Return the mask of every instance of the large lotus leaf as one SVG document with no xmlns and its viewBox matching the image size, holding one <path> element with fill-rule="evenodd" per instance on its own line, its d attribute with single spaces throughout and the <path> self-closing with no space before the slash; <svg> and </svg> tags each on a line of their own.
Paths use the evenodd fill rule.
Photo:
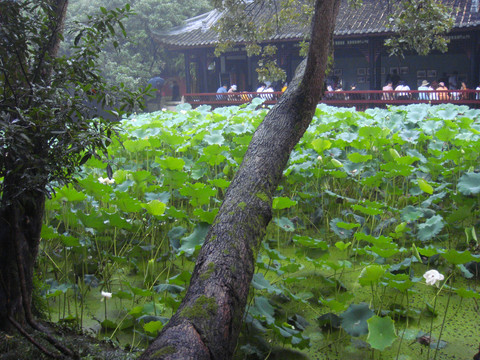
<svg viewBox="0 0 480 360">
<path fill-rule="evenodd" d="M 142 210 L 142 206 L 141 202 L 137 199 L 132 197 L 129 193 L 125 192 L 117 191 L 115 193 L 116 199 L 113 203 L 118 206 L 119 209 L 125 212 L 138 212 Z"/>
<path fill-rule="evenodd" d="M 343 169 L 348 173 L 353 176 L 357 175 L 361 172 L 362 172 L 365 167 L 365 164 L 363 163 L 356 163 L 349 161 L 345 161 L 343 164 Z"/>
<path fill-rule="evenodd" d="M 329 149 L 333 143 L 330 141 L 331 140 L 319 138 L 321 139 L 316 139 L 312 141 L 312 146 L 318 153 L 322 154 L 323 151 Z"/>
<path fill-rule="evenodd" d="M 463 298 L 473 298 L 480 299 L 480 295 L 479 293 L 475 291 L 470 289 L 466 289 L 462 287 L 456 290 L 457 295 Z"/>
<path fill-rule="evenodd" d="M 456 265 L 468 263 L 469 261 L 473 261 L 476 260 L 468 250 L 464 251 L 459 251 L 452 249 L 450 249 L 445 252 L 440 254 L 440 255 L 444 258 L 450 263 Z"/>
<path fill-rule="evenodd" d="M 358 280 L 359 280 L 360 285 L 365 286 L 370 286 L 370 285 L 378 283 L 383 276 L 384 272 L 386 271 L 384 267 L 380 265 L 369 265 L 364 268 L 363 268 L 361 272 Z"/>
<path fill-rule="evenodd" d="M 146 332 L 152 334 L 156 336 L 159 333 L 157 332 L 163 328 L 163 325 L 161 321 L 150 321 L 143 326 L 143 328 L 145 331 Z"/>
<path fill-rule="evenodd" d="M 191 278 L 191 272 L 185 270 L 180 273 L 174 276 L 169 278 L 168 281 L 169 284 L 174 284 L 178 285 L 183 286 L 187 285 Z"/>
<path fill-rule="evenodd" d="M 369 334 L 368 332 L 367 342 L 375 349 L 382 351 L 389 346 L 395 341 L 396 337 L 394 324 L 393 320 L 389 317 L 380 317 L 376 315 L 367 320 Z"/>
<path fill-rule="evenodd" d="M 444 127 L 439 130 L 435 134 L 438 139 L 443 142 L 448 142 L 452 140 L 458 133 L 459 132 L 448 127 Z"/>
<path fill-rule="evenodd" d="M 459 108 L 455 106 L 449 106 L 451 105 L 447 106 L 443 109 L 439 109 L 436 114 L 439 118 L 449 120 L 453 120 L 458 116 Z M 432 112 L 434 111 L 432 108 Z"/>
<path fill-rule="evenodd" d="M 223 145 L 225 139 L 219 132 L 211 134 L 205 136 L 204 139 L 209 145 L 215 145 L 213 144 Z"/>
<path fill-rule="evenodd" d="M 226 188 L 230 185 L 230 181 L 229 181 L 225 179 L 221 178 L 222 179 L 216 179 L 208 180 L 209 183 L 214 186 L 218 188 L 222 188 L 222 189 Z"/>
<path fill-rule="evenodd" d="M 327 250 L 328 249 L 328 245 L 326 241 L 313 238 L 303 235 L 294 235 L 293 239 L 294 243 L 307 247 L 312 248 L 319 248 L 323 250 Z"/>
<path fill-rule="evenodd" d="M 342 328 L 349 334 L 352 336 L 360 336 L 368 333 L 368 325 L 367 320 L 374 315 L 373 311 L 369 309 L 368 305 L 365 302 L 360 304 L 351 304 L 345 312 L 340 315 Z"/>
<path fill-rule="evenodd" d="M 158 192 L 160 193 L 153 192 L 149 192 L 145 193 L 145 199 L 147 202 L 153 200 L 158 200 L 166 204 L 167 204 L 171 197 L 171 193 L 166 191 L 164 192 Z"/>
<path fill-rule="evenodd" d="M 203 244 L 208 231 L 211 225 L 202 222 L 197 225 L 194 230 L 188 237 L 182 238 L 180 242 L 182 244 L 178 250 L 180 254 L 185 253 L 189 255 L 193 255 Z"/>
<path fill-rule="evenodd" d="M 353 230 L 349 230 L 338 226 L 338 224 L 342 224 L 343 220 L 339 218 L 335 218 L 330 221 L 330 227 L 334 233 L 340 237 L 343 240 L 347 239 L 351 237 L 353 233 Z"/>
<path fill-rule="evenodd" d="M 337 140 L 342 140 L 348 143 L 350 143 L 357 139 L 358 137 L 358 135 L 356 133 L 344 132 L 342 133 L 341 133 L 337 136 Z"/>
<path fill-rule="evenodd" d="M 421 121 L 420 126 L 427 135 L 433 135 L 437 130 L 443 126 L 443 123 L 439 121 L 431 120 L 427 120 L 429 121 L 422 122 Z"/>
<path fill-rule="evenodd" d="M 64 199 L 70 202 L 83 201 L 86 197 L 85 193 L 78 191 L 74 188 L 72 184 L 68 184 L 59 189 L 55 190 L 55 197 L 59 199 Z M 90 182 L 98 188 L 98 192 L 102 192 L 105 188 L 110 189 L 101 184 L 97 181 L 93 181 L 89 178 L 82 181 L 84 182 Z"/>
<path fill-rule="evenodd" d="M 292 232 L 295 231 L 295 226 L 292 221 L 285 217 L 280 217 L 282 218 L 275 218 L 274 221 L 275 224 L 284 230 L 288 232 Z"/>
<path fill-rule="evenodd" d="M 480 193 L 480 173 L 466 173 L 461 176 L 459 181 L 457 187 L 460 192 L 465 195 L 474 195 Z"/>
<path fill-rule="evenodd" d="M 436 215 L 429 218 L 425 223 L 418 225 L 419 230 L 417 234 L 418 239 L 424 242 L 430 240 L 440 233 L 444 226 L 443 218 L 439 215 Z"/>
<path fill-rule="evenodd" d="M 162 168 L 172 170 L 176 170 L 181 171 L 185 165 L 185 161 L 181 158 L 171 157 L 172 156 L 168 156 L 162 159 L 158 158 L 157 157 L 156 161 Z"/>
<path fill-rule="evenodd" d="M 324 327 L 332 329 L 336 329 L 340 328 L 341 324 L 341 318 L 337 315 L 331 312 L 329 313 L 324 314 L 317 318 L 318 325 L 321 327 Z"/>
<path fill-rule="evenodd" d="M 433 188 L 426 180 L 422 178 L 418 178 L 417 181 L 419 188 L 424 192 L 429 194 L 433 194 L 434 189 Z"/>
<path fill-rule="evenodd" d="M 271 305 L 268 299 L 262 296 L 257 296 L 259 297 L 255 297 L 255 301 L 254 306 L 250 307 L 249 310 L 250 315 L 257 318 L 264 319 L 269 325 L 274 323 L 275 319 L 274 315 L 275 311 L 274 307 Z"/>
<path fill-rule="evenodd" d="M 423 216 L 423 211 L 419 208 L 409 205 L 400 211 L 402 221 L 410 222 L 418 220 L 419 218 Z"/>
<path fill-rule="evenodd" d="M 416 143 L 420 135 L 420 132 L 416 130 L 403 130 L 403 131 L 399 133 L 400 138 L 401 138 L 405 141 L 412 143 Z"/>
<path fill-rule="evenodd" d="M 187 231 L 188 230 L 183 227 L 179 226 L 177 226 L 173 228 L 167 233 L 168 240 L 170 240 L 170 245 L 171 245 L 173 249 L 177 250 L 180 246 L 180 239 Z"/>
<path fill-rule="evenodd" d="M 289 208 L 296 205 L 297 203 L 298 202 L 290 199 L 291 198 L 285 197 L 275 197 L 273 200 L 272 208 L 275 209 L 279 210 Z"/>
<path fill-rule="evenodd" d="M 142 205 L 147 211 L 149 213 L 155 216 L 160 216 L 164 214 L 167 205 L 159 200 L 152 200 L 147 203 Z"/>
<path fill-rule="evenodd" d="M 123 142 L 123 145 L 128 152 L 133 153 L 139 152 L 143 150 L 151 145 L 149 141 L 145 139 L 139 139 L 137 140 L 127 140 Z"/>
<path fill-rule="evenodd" d="M 105 220 L 104 223 L 106 224 L 108 223 L 112 227 L 124 229 L 131 230 L 133 226 L 131 222 L 127 221 L 122 215 L 124 215 L 118 212 L 116 212 L 111 214 L 109 213 L 104 211 L 103 213 L 105 217 L 109 220 Z"/>
<path fill-rule="evenodd" d="M 255 273 L 252 280 L 252 285 L 255 289 L 260 290 L 265 290 L 270 293 L 274 293 L 278 295 L 282 293 L 282 290 L 270 284 L 270 282 L 266 279 L 265 278 L 262 273 Z"/>
<path fill-rule="evenodd" d="M 415 149 L 408 149 L 407 151 L 406 149 L 406 154 L 412 157 L 417 158 L 418 158 L 421 163 L 427 163 L 428 159 L 427 161 L 426 157 L 417 150 Z"/>
<path fill-rule="evenodd" d="M 193 212 L 194 215 L 197 216 L 200 221 L 203 222 L 210 224 L 213 224 L 215 218 L 219 210 L 219 208 L 212 208 L 211 211 L 207 211 L 202 209 L 203 208 L 196 208 Z"/>
<path fill-rule="evenodd" d="M 153 289 L 158 293 L 160 293 L 166 291 L 172 294 L 179 294 L 186 289 L 182 286 L 173 284 L 160 284 L 153 287 Z"/>
<path fill-rule="evenodd" d="M 410 108 L 406 115 L 406 121 L 412 123 L 416 123 L 420 122 L 428 116 L 428 112 L 426 108 L 422 107 L 413 107 L 411 108 Z"/>
</svg>

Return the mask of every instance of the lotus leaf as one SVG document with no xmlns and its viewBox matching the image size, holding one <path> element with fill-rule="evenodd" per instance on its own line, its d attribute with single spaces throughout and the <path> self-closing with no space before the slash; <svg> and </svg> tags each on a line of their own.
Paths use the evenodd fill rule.
<svg viewBox="0 0 480 360">
<path fill-rule="evenodd" d="M 368 333 L 367 342 L 375 349 L 382 351 L 389 346 L 395 341 L 396 337 L 394 324 L 393 320 L 389 317 L 380 317 L 376 315 L 367 320 L 368 326 Z"/>
<path fill-rule="evenodd" d="M 386 271 L 384 267 L 380 265 L 369 265 L 364 268 L 363 268 L 361 272 L 358 280 L 359 280 L 360 285 L 365 286 L 370 286 L 370 285 L 378 283 L 383 276 L 384 272 Z"/>
<path fill-rule="evenodd" d="M 188 237 L 182 238 L 180 242 L 181 246 L 178 250 L 178 255 L 185 253 L 189 255 L 192 255 L 198 251 L 204 242 L 205 238 L 210 227 L 210 225 L 206 223 L 201 222 L 196 226 L 194 230 Z"/>
<path fill-rule="evenodd" d="M 461 176 L 457 185 L 458 189 L 462 194 L 467 195 L 474 195 L 480 193 L 480 173 L 473 173 L 469 172 L 471 173 L 466 173 Z"/>
<path fill-rule="evenodd" d="M 345 312 L 340 315 L 342 328 L 346 331 L 349 335 L 357 337 L 368 333 L 368 325 L 367 320 L 374 315 L 373 311 L 369 309 L 368 305 L 364 303 L 359 304 L 351 304 Z"/>
<path fill-rule="evenodd" d="M 439 215 L 431 216 L 425 223 L 417 225 L 419 230 L 417 234 L 418 239 L 424 242 L 430 240 L 440 233 L 444 226 L 443 218 Z"/>
</svg>

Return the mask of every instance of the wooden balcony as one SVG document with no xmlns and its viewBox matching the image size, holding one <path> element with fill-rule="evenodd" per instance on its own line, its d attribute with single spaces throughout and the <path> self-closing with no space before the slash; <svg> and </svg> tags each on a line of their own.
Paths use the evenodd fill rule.
<svg viewBox="0 0 480 360">
<path fill-rule="evenodd" d="M 373 91 L 343 91 L 325 92 L 321 102 L 329 105 L 343 107 L 355 107 L 357 111 L 363 111 L 369 108 L 378 107 L 383 108 L 389 105 L 405 105 L 422 103 L 433 104 L 451 103 L 461 105 L 466 105 L 473 108 L 480 108 L 480 91 L 476 90 L 421 91 L 416 90 L 404 91 L 391 91 L 387 92 L 375 90 Z M 202 105 L 208 105 L 215 107 L 238 105 L 250 102 L 252 98 L 259 97 L 265 99 L 264 105 L 274 105 L 282 95 L 282 92 L 270 92 L 266 93 L 248 92 L 242 92 L 240 93 L 192 93 L 184 95 L 184 101 L 195 107 Z"/>
</svg>

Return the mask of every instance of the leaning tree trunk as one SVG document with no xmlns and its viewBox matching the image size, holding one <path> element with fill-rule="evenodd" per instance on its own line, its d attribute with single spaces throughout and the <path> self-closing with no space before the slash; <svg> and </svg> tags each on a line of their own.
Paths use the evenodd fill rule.
<svg viewBox="0 0 480 360">
<path fill-rule="evenodd" d="M 140 359 L 230 359 L 233 355 L 243 319 L 250 284 L 254 271 L 256 256 L 272 215 L 272 200 L 291 152 L 309 125 L 322 92 L 325 71 L 336 17 L 341 0 L 317 0 L 312 25 L 312 33 L 308 57 L 302 74 L 298 74 L 279 102 L 269 113 L 255 132 L 244 159 L 226 194 L 225 199 L 201 249 L 186 295 L 177 311 L 156 339 L 144 353 Z"/>
</svg>

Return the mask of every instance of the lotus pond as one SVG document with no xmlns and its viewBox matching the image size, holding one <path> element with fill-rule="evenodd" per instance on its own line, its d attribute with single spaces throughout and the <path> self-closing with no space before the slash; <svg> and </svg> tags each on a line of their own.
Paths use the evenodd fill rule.
<svg viewBox="0 0 480 360">
<path fill-rule="evenodd" d="M 243 330 L 235 356 L 240 359 L 472 359 L 479 349 L 479 246 L 476 230 L 479 226 L 480 196 L 480 111 L 452 105 L 430 106 L 424 104 L 363 111 L 319 105 L 311 125 L 293 152 L 273 202 L 274 216 L 259 254 Z M 108 160 L 89 159 L 73 185 L 55 189 L 52 199 L 48 201 L 37 273 L 49 319 L 89 331 L 132 349 L 146 347 L 177 308 L 189 281 L 195 258 L 255 130 L 268 111 L 255 99 L 251 105 L 214 109 L 203 106 L 194 110 L 183 104 L 176 112 L 164 111 L 133 116 L 119 123 L 119 139 L 110 144 Z"/>
</svg>

